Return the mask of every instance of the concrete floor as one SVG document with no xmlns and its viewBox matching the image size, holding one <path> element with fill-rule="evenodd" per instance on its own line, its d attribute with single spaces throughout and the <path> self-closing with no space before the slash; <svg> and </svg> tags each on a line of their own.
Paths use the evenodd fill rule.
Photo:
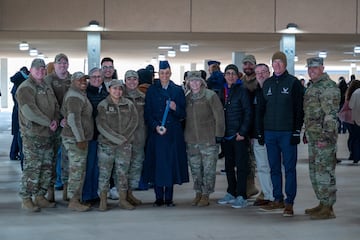
<svg viewBox="0 0 360 240">
<path fill-rule="evenodd" d="M 89 212 L 81 213 L 70 211 L 66 208 L 67 203 L 61 200 L 61 191 L 56 191 L 57 209 L 44 209 L 39 213 L 27 213 L 21 209 L 21 200 L 17 195 L 21 173 L 18 161 L 10 161 L 8 155 L 12 137 L 10 133 L 11 119 L 9 110 L 2 109 L 0 113 L 0 240 L 21 240 L 25 239 L 38 240 L 59 239 L 63 240 L 72 239 L 80 240 L 85 239 L 144 239 L 148 240 L 207 239 L 300 239 L 327 239 L 359 239 L 360 233 L 360 167 L 346 160 L 337 166 L 337 177 L 338 199 L 334 208 L 337 218 L 330 220 L 314 221 L 304 214 L 304 209 L 317 205 L 317 201 L 312 190 L 308 175 L 307 154 L 307 147 L 299 144 L 298 181 L 298 191 L 294 206 L 295 216 L 288 218 L 282 217 L 281 212 L 264 212 L 253 206 L 243 209 L 233 209 L 229 206 L 218 206 L 215 201 L 224 195 L 226 188 L 226 180 L 225 175 L 217 175 L 216 190 L 211 196 L 211 206 L 203 208 L 191 207 L 191 201 L 194 196 L 191 182 L 175 188 L 174 200 L 177 206 L 172 208 L 153 208 L 154 195 L 153 191 L 138 191 L 134 194 L 146 203 L 133 211 L 122 210 L 116 207 L 116 201 L 110 200 L 111 210 L 106 212 L 99 212 L 95 207 Z M 339 135 L 338 157 L 345 160 L 349 153 L 345 146 L 347 135 Z M 218 160 L 218 169 L 223 168 L 224 160 Z"/>
</svg>

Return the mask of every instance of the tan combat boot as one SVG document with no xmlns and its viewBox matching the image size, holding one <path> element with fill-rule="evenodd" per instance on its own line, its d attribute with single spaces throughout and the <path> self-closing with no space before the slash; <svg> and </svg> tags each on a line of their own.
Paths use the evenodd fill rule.
<svg viewBox="0 0 360 240">
<path fill-rule="evenodd" d="M 311 219 L 314 220 L 322 220 L 336 218 L 336 217 L 333 211 L 332 206 L 329 206 L 323 205 L 321 209 L 318 211 L 311 214 Z"/>
<path fill-rule="evenodd" d="M 62 197 L 64 201 L 69 201 L 69 199 L 67 193 L 68 184 L 66 183 L 64 183 L 63 188 L 63 196 Z"/>
<path fill-rule="evenodd" d="M 39 207 L 34 205 L 32 199 L 30 198 L 25 198 L 24 200 L 23 198 L 22 205 L 22 209 L 27 210 L 31 212 L 39 212 L 40 210 L 40 208 Z"/>
<path fill-rule="evenodd" d="M 84 212 L 90 210 L 90 207 L 85 205 L 81 204 L 79 200 L 79 197 L 74 196 L 74 197 L 70 199 L 68 206 L 69 209 L 80 212 Z"/>
<path fill-rule="evenodd" d="M 127 190 L 123 190 L 119 192 L 119 206 L 124 209 L 128 210 L 132 210 L 136 208 L 126 200 L 127 196 Z"/>
<path fill-rule="evenodd" d="M 200 192 L 196 192 L 196 195 L 192 202 L 192 206 L 197 206 L 201 198 L 202 194 Z"/>
<path fill-rule="evenodd" d="M 132 190 L 128 190 L 127 192 L 127 196 L 126 200 L 131 204 L 135 206 L 140 205 L 142 204 L 141 200 L 137 199 L 132 193 Z"/>
<path fill-rule="evenodd" d="M 102 191 L 104 192 L 101 192 L 100 196 L 100 200 L 99 209 L 101 211 L 106 211 L 107 209 L 107 191 Z"/>
<path fill-rule="evenodd" d="M 56 204 L 55 202 L 50 202 L 43 196 L 36 196 L 34 201 L 35 205 L 36 205 L 41 208 L 53 208 L 57 205 Z"/>
<path fill-rule="evenodd" d="M 210 204 L 209 201 L 209 195 L 207 194 L 203 194 L 201 197 L 201 198 L 197 205 L 199 207 L 204 207 L 209 205 Z"/>
<path fill-rule="evenodd" d="M 310 214 L 310 215 L 321 210 L 323 206 L 322 203 L 319 203 L 319 205 L 315 207 L 307 209 L 305 209 L 305 214 Z"/>
<path fill-rule="evenodd" d="M 247 179 L 247 188 L 246 195 L 247 193 L 247 198 L 250 198 L 255 195 L 259 193 L 259 191 L 256 187 L 254 177 L 248 176 Z"/>
<path fill-rule="evenodd" d="M 47 200 L 50 202 L 55 202 L 55 195 L 54 186 L 50 187 L 49 186 L 47 193 Z"/>
</svg>

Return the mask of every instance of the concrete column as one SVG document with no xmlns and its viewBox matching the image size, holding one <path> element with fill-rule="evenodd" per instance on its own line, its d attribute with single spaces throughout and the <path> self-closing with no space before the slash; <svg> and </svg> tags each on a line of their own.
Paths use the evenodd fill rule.
<svg viewBox="0 0 360 240">
<path fill-rule="evenodd" d="M 294 75 L 295 73 L 295 64 L 294 59 L 296 52 L 296 43 L 295 34 L 285 34 L 282 37 L 281 41 L 280 39 L 280 51 L 284 52 L 287 57 L 287 69 L 290 74 Z"/>
<path fill-rule="evenodd" d="M 190 70 L 192 71 L 196 71 L 196 63 L 190 63 Z"/>
<path fill-rule="evenodd" d="M 242 60 L 244 59 L 245 55 L 245 53 L 243 52 L 232 52 L 232 63 L 236 65 L 239 69 L 240 72 L 242 68 Z"/>
<path fill-rule="evenodd" d="M 87 35 L 87 42 L 88 62 L 88 68 L 87 72 L 93 68 L 96 67 L 100 67 L 100 62 L 101 42 L 101 37 L 100 32 L 88 32 Z"/>
<path fill-rule="evenodd" d="M 357 76 L 356 76 L 357 72 L 357 68 L 356 64 L 350 64 L 350 69 L 349 80 L 350 78 L 350 77 L 353 73 L 356 77 L 356 78 L 357 80 Z"/>
<path fill-rule="evenodd" d="M 1 108 L 8 108 L 8 97 L 9 93 L 8 86 L 9 82 L 8 75 L 8 59 L 2 58 L 0 60 L 0 74 L 1 84 L 0 82 L 1 88 Z"/>
</svg>

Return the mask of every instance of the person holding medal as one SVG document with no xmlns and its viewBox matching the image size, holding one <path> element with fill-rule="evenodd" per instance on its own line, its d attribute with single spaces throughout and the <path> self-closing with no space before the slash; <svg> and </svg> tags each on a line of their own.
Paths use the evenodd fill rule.
<svg viewBox="0 0 360 240">
<path fill-rule="evenodd" d="M 159 81 L 155 81 L 148 90 L 145 98 L 144 115 L 145 120 L 148 130 L 148 135 L 147 142 L 144 165 L 143 178 L 146 182 L 153 183 L 156 199 L 154 206 L 160 206 L 165 205 L 169 207 L 175 206 L 173 202 L 173 184 L 181 184 L 189 181 L 188 168 L 185 142 L 183 129 L 181 123 L 185 118 L 186 114 L 185 107 L 185 96 L 182 88 L 170 80 L 171 74 L 171 69 L 168 61 L 160 61 L 159 66 Z"/>
</svg>

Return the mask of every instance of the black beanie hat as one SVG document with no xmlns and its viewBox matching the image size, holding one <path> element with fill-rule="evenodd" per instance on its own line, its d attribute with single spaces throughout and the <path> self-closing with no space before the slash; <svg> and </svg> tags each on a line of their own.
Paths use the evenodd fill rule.
<svg viewBox="0 0 360 240">
<path fill-rule="evenodd" d="M 225 71 L 225 72 L 231 69 L 235 71 L 237 73 L 239 73 L 238 67 L 234 64 L 230 64 L 226 66 Z"/>
</svg>

